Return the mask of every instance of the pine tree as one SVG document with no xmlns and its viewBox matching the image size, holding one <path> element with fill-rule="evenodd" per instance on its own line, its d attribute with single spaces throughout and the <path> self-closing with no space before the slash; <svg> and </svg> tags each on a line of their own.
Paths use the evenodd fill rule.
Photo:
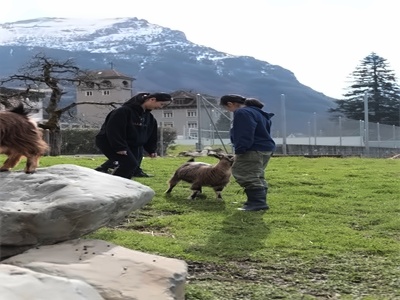
<svg viewBox="0 0 400 300">
<path fill-rule="evenodd" d="M 337 107 L 328 111 L 336 115 L 343 115 L 348 118 L 358 120 L 364 120 L 364 96 L 366 92 L 368 96 L 368 117 L 370 122 L 392 125 L 396 125 L 400 126 L 400 90 L 395 77 L 394 71 L 390 70 L 387 60 L 373 52 L 363 59 L 360 64 L 351 75 L 353 84 L 347 88 L 347 93 L 344 94 L 344 99 L 336 100 Z"/>
</svg>

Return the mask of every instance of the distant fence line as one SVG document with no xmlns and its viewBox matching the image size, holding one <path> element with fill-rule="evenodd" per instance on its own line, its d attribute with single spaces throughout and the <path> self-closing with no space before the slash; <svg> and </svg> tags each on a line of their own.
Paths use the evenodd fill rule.
<svg viewBox="0 0 400 300">
<path fill-rule="evenodd" d="M 319 116 L 314 113 L 307 122 L 307 132 L 288 129 L 282 130 L 284 124 L 277 124 L 273 123 L 272 135 L 277 145 L 277 153 L 292 155 L 297 155 L 313 153 L 318 153 L 356 155 L 379 157 L 385 157 L 392 154 L 400 152 L 400 127 L 392 125 L 384 125 L 377 123 L 368 122 L 368 130 L 366 130 L 366 123 L 362 120 L 352 120 L 341 117 L 334 119 L 328 119 L 323 116 Z M 175 140 L 175 144 L 188 145 L 193 145 L 198 149 L 200 140 L 201 147 L 225 144 L 227 149 L 231 149 L 229 137 L 229 131 L 220 129 L 207 123 L 203 123 L 205 128 L 189 128 L 184 131 L 184 135 L 179 137 Z M 100 126 L 96 124 L 70 123 L 61 123 L 61 130 L 99 130 Z M 281 135 L 285 130 L 287 133 L 285 137 Z M 214 111 L 214 114 L 219 113 Z"/>
</svg>

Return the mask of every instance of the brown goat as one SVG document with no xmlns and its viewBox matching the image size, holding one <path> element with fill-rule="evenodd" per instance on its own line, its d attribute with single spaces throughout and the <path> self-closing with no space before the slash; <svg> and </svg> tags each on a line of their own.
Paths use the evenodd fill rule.
<svg viewBox="0 0 400 300">
<path fill-rule="evenodd" d="M 208 156 L 213 156 L 218 158 L 219 162 L 215 165 L 202 162 L 195 162 L 193 158 L 182 165 L 177 169 L 169 181 L 169 187 L 165 193 L 170 194 L 172 190 L 181 180 L 192 184 L 191 186 L 192 194 L 187 198 L 193 200 L 202 192 L 202 187 L 205 186 L 211 187 L 215 191 L 217 199 L 222 200 L 221 192 L 229 182 L 231 175 L 231 168 L 234 161 L 234 155 L 219 153 Z"/>
<path fill-rule="evenodd" d="M 7 158 L 4 163 L 0 168 L 0 172 L 9 171 L 17 165 L 24 155 L 27 159 L 25 169 L 24 168 L 25 173 L 30 174 L 35 172 L 38 166 L 40 157 L 48 150 L 48 144 L 42 139 L 42 135 L 40 130 L 32 120 L 28 116 L 29 112 L 25 110 L 22 104 L 9 111 L 0 111 L 0 154 L 6 154 Z"/>
</svg>

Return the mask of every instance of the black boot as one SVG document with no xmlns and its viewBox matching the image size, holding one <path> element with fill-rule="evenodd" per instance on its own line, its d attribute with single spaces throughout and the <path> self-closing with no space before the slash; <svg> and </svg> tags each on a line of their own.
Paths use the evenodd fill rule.
<svg viewBox="0 0 400 300">
<path fill-rule="evenodd" d="M 101 166 L 100 166 L 96 168 L 95 169 L 95 170 L 101 172 L 105 173 L 109 173 L 108 168 L 105 168 Z"/>
<path fill-rule="evenodd" d="M 133 176 L 134 177 L 154 177 L 154 175 L 145 173 L 143 170 L 142 170 L 135 172 Z"/>
<path fill-rule="evenodd" d="M 245 192 L 247 196 L 247 200 L 243 207 L 242 208 L 238 208 L 238 210 L 245 211 L 254 211 L 267 210 L 270 208 L 267 204 L 267 188 L 258 188 L 256 189 L 246 189 Z"/>
</svg>

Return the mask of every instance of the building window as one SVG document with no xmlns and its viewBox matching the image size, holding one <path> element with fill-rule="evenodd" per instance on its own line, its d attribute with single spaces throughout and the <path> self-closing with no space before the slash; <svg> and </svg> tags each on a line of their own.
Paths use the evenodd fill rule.
<svg viewBox="0 0 400 300">
<path fill-rule="evenodd" d="M 197 128 L 197 122 L 188 122 L 188 128 Z"/>
<path fill-rule="evenodd" d="M 86 96 L 92 96 L 93 94 L 93 92 L 91 91 L 86 91 Z"/>
<path fill-rule="evenodd" d="M 103 95 L 110 95 L 110 91 L 108 90 L 104 90 L 103 93 Z"/>
<path fill-rule="evenodd" d="M 176 105 L 182 105 L 187 103 L 186 99 L 175 99 L 174 97 L 173 103 Z"/>
<path fill-rule="evenodd" d="M 173 116 L 173 112 L 171 111 L 164 111 L 163 114 L 164 118 L 172 118 Z"/>
<path fill-rule="evenodd" d="M 112 85 L 111 81 L 107 80 L 103 80 L 101 83 L 102 86 L 105 87 L 112 87 Z"/>
<path fill-rule="evenodd" d="M 128 81 L 124 81 L 123 82 L 122 81 L 123 87 L 128 88 L 129 86 L 129 85 Z"/>
<path fill-rule="evenodd" d="M 187 117 L 196 117 L 197 115 L 197 111 L 195 110 L 188 110 L 187 113 Z"/>
<path fill-rule="evenodd" d="M 174 127 L 174 126 L 173 122 L 163 122 L 163 126 L 166 127 L 170 127 L 170 128 Z"/>
</svg>

